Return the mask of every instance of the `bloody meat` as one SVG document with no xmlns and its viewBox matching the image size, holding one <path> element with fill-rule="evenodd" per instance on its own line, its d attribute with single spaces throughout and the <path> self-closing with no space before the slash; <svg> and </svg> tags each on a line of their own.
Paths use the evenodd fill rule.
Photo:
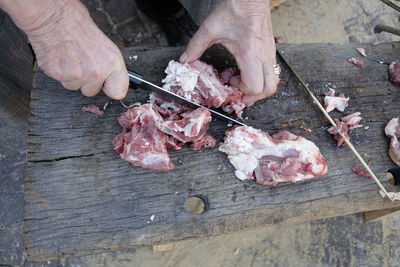
<svg viewBox="0 0 400 267">
<path fill-rule="evenodd" d="M 219 150 L 227 154 L 230 161 L 236 170 L 235 175 L 239 180 L 256 179 L 257 183 L 268 186 L 273 186 L 283 182 L 296 182 L 316 177 L 321 176 L 327 173 L 327 165 L 317 146 L 312 142 L 302 137 L 286 132 L 280 132 L 273 135 L 261 131 L 248 126 L 240 126 L 226 132 L 226 136 L 223 143 L 220 145 Z"/>
</svg>

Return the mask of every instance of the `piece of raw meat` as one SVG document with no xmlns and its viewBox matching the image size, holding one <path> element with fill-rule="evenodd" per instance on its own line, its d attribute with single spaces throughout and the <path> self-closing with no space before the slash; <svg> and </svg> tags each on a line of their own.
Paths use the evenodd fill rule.
<svg viewBox="0 0 400 267">
<path fill-rule="evenodd" d="M 337 145 L 340 146 L 345 145 L 345 143 L 344 138 L 340 135 L 340 131 L 347 139 L 351 139 L 350 138 L 348 134 L 349 130 L 350 130 L 361 127 L 363 126 L 358 123 L 362 120 L 361 113 L 359 112 L 355 112 L 355 113 L 345 116 L 339 119 L 334 118 L 335 124 L 336 122 L 336 127 L 331 127 L 326 130 L 331 134 L 334 135 L 335 140 L 337 141 Z"/>
<path fill-rule="evenodd" d="M 113 144 L 116 151 L 120 154 L 121 158 L 129 162 L 134 165 L 157 170 L 165 170 L 172 169 L 173 165 L 168 155 L 167 148 L 176 150 L 180 149 L 187 143 L 191 143 L 191 149 L 196 150 L 206 147 L 215 146 L 216 142 L 212 137 L 206 134 L 211 117 L 210 111 L 201 108 L 193 110 L 172 102 L 161 102 L 161 99 L 151 95 L 151 103 L 128 109 L 128 111 L 122 114 L 118 119 L 119 124 L 123 127 L 122 133 L 115 137 Z"/>
<path fill-rule="evenodd" d="M 361 167 L 357 166 L 353 166 L 352 169 L 353 172 L 359 176 L 361 176 L 367 178 L 372 178 L 368 171 L 365 169 Z"/>
<path fill-rule="evenodd" d="M 394 61 L 396 62 L 392 62 L 389 66 L 388 71 L 389 76 L 389 80 L 394 83 L 400 83 L 400 61 Z"/>
<path fill-rule="evenodd" d="M 347 60 L 350 64 L 351 63 L 359 67 L 364 67 L 364 62 L 360 60 L 358 60 L 354 58 L 350 58 Z"/>
<path fill-rule="evenodd" d="M 346 98 L 344 94 L 342 93 L 338 95 L 340 96 L 335 96 L 335 91 L 334 89 L 330 89 L 324 94 L 326 95 L 324 98 L 324 107 L 325 109 L 328 113 L 336 109 L 341 112 L 344 112 L 345 109 L 348 105 L 349 97 Z"/>
<path fill-rule="evenodd" d="M 257 183 L 269 186 L 274 186 L 282 182 L 296 182 L 324 175 L 327 171 L 327 165 L 317 146 L 312 142 L 288 132 L 280 132 L 271 136 L 267 133 L 248 126 L 240 126 L 226 132 L 226 136 L 223 143 L 220 145 L 219 150 L 227 154 L 230 161 L 236 170 L 235 175 L 239 180 L 256 179 Z"/>
<path fill-rule="evenodd" d="M 87 105 L 81 108 L 81 109 L 83 112 L 87 112 L 91 113 L 101 116 L 105 115 L 104 114 L 104 112 L 99 109 L 96 105 L 90 104 L 88 105 Z"/>
<path fill-rule="evenodd" d="M 399 141 L 400 135 L 400 127 L 399 118 L 392 118 L 388 123 L 385 128 L 385 134 L 391 138 L 389 151 L 389 155 L 393 162 L 400 166 L 400 145 Z"/>
<path fill-rule="evenodd" d="M 364 48 L 356 48 L 356 49 L 362 56 L 366 57 L 366 52 Z"/>
<path fill-rule="evenodd" d="M 168 154 L 166 146 L 166 135 L 158 129 L 157 125 L 161 124 L 163 120 L 162 117 L 153 110 L 152 106 L 147 104 L 129 109 L 118 118 L 119 124 L 123 127 L 123 131 L 113 139 L 114 148 L 120 155 L 122 159 L 134 165 L 157 170 L 168 170 L 173 168 L 173 165 Z"/>
<path fill-rule="evenodd" d="M 222 107 L 225 112 L 234 112 L 240 119 L 245 106 L 242 100 L 243 93 L 235 86 L 238 86 L 239 76 L 234 74 L 233 70 L 226 70 L 221 77 L 216 70 L 210 65 L 198 60 L 190 63 L 182 64 L 172 60 L 164 72 L 168 75 L 161 81 L 164 83 L 163 88 L 171 91 L 188 99 L 204 106 L 217 108 Z"/>
</svg>

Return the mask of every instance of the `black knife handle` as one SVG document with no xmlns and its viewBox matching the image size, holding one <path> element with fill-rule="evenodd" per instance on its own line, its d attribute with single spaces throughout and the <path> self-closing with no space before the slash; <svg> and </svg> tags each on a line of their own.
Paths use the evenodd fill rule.
<svg viewBox="0 0 400 267">
<path fill-rule="evenodd" d="M 138 85 L 142 83 L 142 81 L 141 81 L 136 78 L 143 79 L 143 76 L 142 75 L 138 73 L 128 69 L 128 74 L 130 83 L 135 84 L 133 85 Z"/>
</svg>

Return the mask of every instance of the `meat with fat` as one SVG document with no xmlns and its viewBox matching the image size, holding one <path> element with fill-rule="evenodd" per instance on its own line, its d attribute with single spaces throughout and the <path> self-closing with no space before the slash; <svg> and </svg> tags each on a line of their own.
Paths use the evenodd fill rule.
<svg viewBox="0 0 400 267">
<path fill-rule="evenodd" d="M 400 127 L 399 118 L 392 118 L 388 123 L 385 128 L 385 134 L 391 138 L 390 143 L 389 151 L 389 155 L 393 162 L 400 166 L 400 145 L 399 141 L 400 135 Z"/>
<path fill-rule="evenodd" d="M 336 122 L 336 127 L 331 127 L 327 129 L 328 132 L 333 135 L 336 141 L 337 141 L 337 145 L 340 146 L 345 145 L 345 142 L 343 137 L 341 136 L 344 135 L 347 139 L 351 140 L 348 134 L 349 130 L 356 129 L 354 128 L 364 127 L 358 123 L 362 120 L 361 113 L 359 112 L 355 112 L 355 113 L 345 116 L 339 119 L 334 118 L 335 124 Z"/>
<path fill-rule="evenodd" d="M 151 105 L 147 104 L 129 109 L 118 118 L 119 124 L 123 127 L 123 131 L 113 139 L 114 150 L 115 149 L 122 159 L 134 165 L 146 168 L 160 170 L 168 170 L 173 168 L 173 165 L 168 154 L 166 146 L 166 137 L 165 133 L 161 132 L 158 127 L 163 121 L 162 117 L 154 111 Z"/>
<path fill-rule="evenodd" d="M 185 143 L 191 143 L 192 150 L 197 150 L 203 147 L 209 147 L 216 144 L 212 142 L 212 137 L 206 134 L 210 120 L 211 122 L 211 114 L 205 109 L 200 109 L 190 110 L 171 103 L 162 107 L 155 104 L 147 104 L 129 109 L 118 118 L 119 124 L 123 127 L 123 131 L 113 139 L 114 149 L 120 154 L 121 158 L 134 165 L 157 170 L 168 170 L 174 168 L 167 151 L 167 148 L 177 150 L 182 148 Z"/>
<path fill-rule="evenodd" d="M 388 68 L 389 80 L 394 83 L 400 83 L 400 61 L 395 61 L 390 64 Z"/>
<path fill-rule="evenodd" d="M 348 58 L 347 62 L 348 60 L 348 62 L 353 64 L 361 68 L 364 67 L 364 62 L 355 58 Z"/>
<path fill-rule="evenodd" d="M 330 89 L 325 93 L 324 102 L 324 106 L 325 110 L 329 113 L 335 109 L 341 112 L 344 112 L 345 108 L 348 106 L 349 98 L 348 96 L 347 99 L 343 93 L 342 93 L 337 96 L 335 96 L 335 91 L 334 89 Z"/>
<path fill-rule="evenodd" d="M 296 182 L 324 175 L 327 171 L 327 165 L 317 146 L 312 142 L 302 137 L 286 132 L 280 132 L 271 136 L 267 133 L 248 126 L 240 126 L 226 132 L 226 136 L 223 143 L 220 145 L 219 150 L 227 154 L 229 160 L 236 170 L 235 175 L 239 180 L 256 179 L 257 183 L 269 186 L 274 186 L 282 182 Z"/>
<path fill-rule="evenodd" d="M 172 60 L 164 72 L 168 75 L 161 81 L 164 83 L 163 88 L 171 91 L 190 100 L 202 105 L 209 107 L 217 108 L 222 107 L 225 112 L 234 112 L 240 119 L 245 106 L 242 100 L 243 93 L 237 88 L 238 84 L 238 75 L 235 74 L 234 69 L 229 69 L 221 73 L 221 75 L 210 65 L 198 60 L 190 63 L 182 64 Z"/>
</svg>

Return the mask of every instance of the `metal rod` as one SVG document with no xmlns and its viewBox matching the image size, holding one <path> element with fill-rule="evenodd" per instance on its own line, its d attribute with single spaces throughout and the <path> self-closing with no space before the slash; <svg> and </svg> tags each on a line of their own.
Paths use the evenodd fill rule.
<svg viewBox="0 0 400 267">
<path fill-rule="evenodd" d="M 303 86 L 304 88 L 309 94 L 314 101 L 314 102 L 322 112 L 331 124 L 336 128 L 337 126 L 335 122 L 324 108 L 312 91 L 309 88 L 304 81 L 283 55 L 277 47 L 277 53 L 296 77 Z M 339 131 L 338 132 L 348 146 L 354 154 L 371 176 L 375 182 L 390 200 L 394 201 L 394 200 L 388 193 L 379 180 L 375 175 L 368 165 L 357 151 L 353 145 L 350 141 L 344 134 Z"/>
<path fill-rule="evenodd" d="M 381 2 L 385 3 L 385 4 L 399 12 L 400 12 L 400 7 L 397 5 L 388 0 L 381 0 Z"/>
<path fill-rule="evenodd" d="M 378 33 L 386 32 L 396 35 L 400 36 L 400 30 L 392 27 L 380 24 L 379 24 L 374 27 L 374 32 L 380 34 Z"/>
</svg>

